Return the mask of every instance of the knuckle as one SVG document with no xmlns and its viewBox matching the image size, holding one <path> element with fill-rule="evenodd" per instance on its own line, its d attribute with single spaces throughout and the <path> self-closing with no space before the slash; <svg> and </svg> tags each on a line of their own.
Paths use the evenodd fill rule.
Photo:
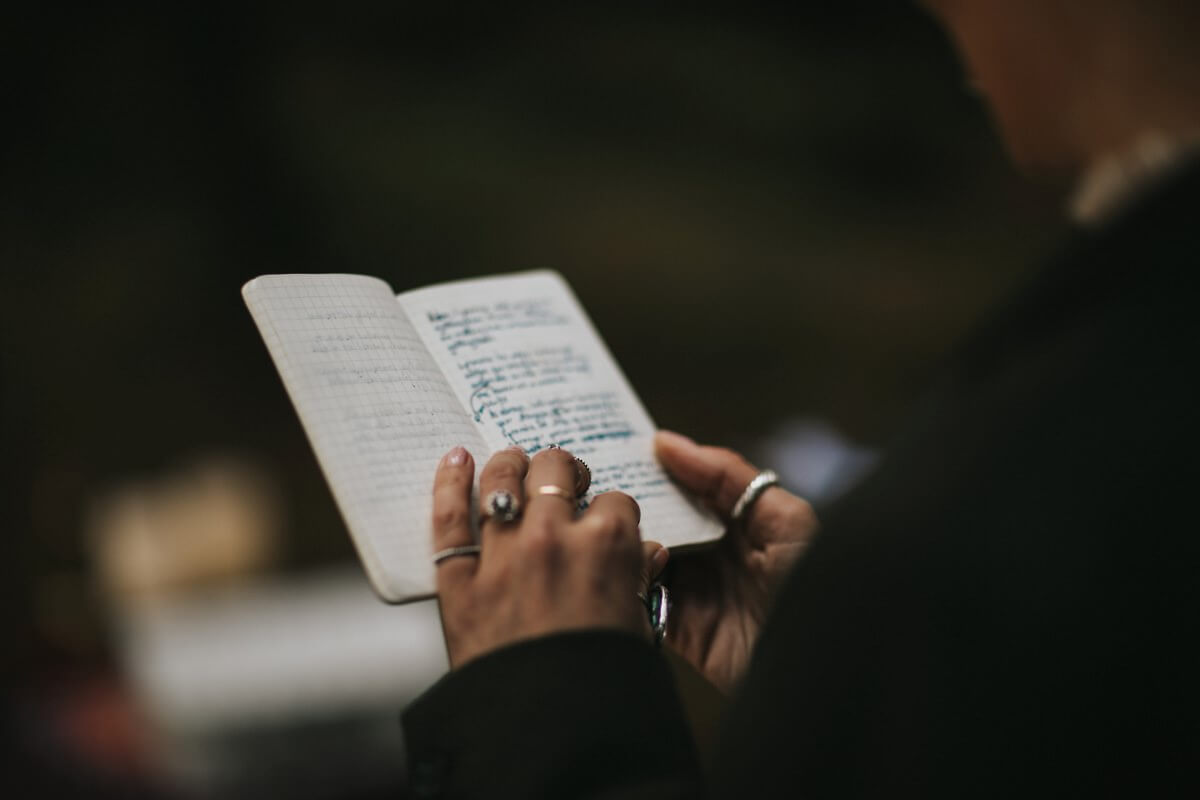
<svg viewBox="0 0 1200 800">
<path fill-rule="evenodd" d="M 597 517 L 594 523 L 594 535 L 605 540 L 616 540 L 622 532 L 623 527 L 620 520 L 615 515 L 607 514 L 602 514 Z"/>
<path fill-rule="evenodd" d="M 553 556 L 559 545 L 559 540 L 552 525 L 546 522 L 531 525 L 520 537 L 520 544 L 523 554 L 527 558 L 545 560 Z"/>
<path fill-rule="evenodd" d="M 770 503 L 763 502 L 761 512 L 763 522 L 769 526 L 787 530 L 800 532 L 813 530 L 817 525 L 816 513 L 811 504 L 803 499 L 789 493 L 781 494 Z M 765 495 L 763 501 L 768 499 Z"/>
<path fill-rule="evenodd" d="M 461 488 L 467 484 L 470 478 L 464 470 L 460 469 L 444 469 L 439 472 L 435 481 L 435 486 L 450 490 L 456 490 Z"/>
<path fill-rule="evenodd" d="M 540 451 L 533 456 L 533 461 L 564 466 L 570 465 L 573 467 L 574 458 L 567 450 L 560 448 L 548 448 Z"/>
<path fill-rule="evenodd" d="M 625 525 L 618 515 L 600 512 L 593 515 L 590 521 L 590 528 L 587 533 L 588 542 L 594 546 L 611 547 L 625 538 Z"/>
<path fill-rule="evenodd" d="M 617 490 L 612 490 L 597 495 L 593 502 L 612 503 L 624 505 L 627 509 L 640 511 L 640 507 L 635 499 L 630 495 L 624 492 Z"/>
<path fill-rule="evenodd" d="M 640 523 L 641 515 L 641 511 L 640 506 L 636 500 L 631 496 L 623 492 L 614 492 L 627 506 L 634 520 Z"/>
<path fill-rule="evenodd" d="M 494 600 L 500 593 L 507 579 L 507 569 L 503 566 L 494 566 L 488 570 L 480 572 L 475 579 L 470 599 L 465 603 L 466 610 L 470 616 L 477 619 L 476 611 L 490 607 L 494 604 Z"/>
<path fill-rule="evenodd" d="M 514 482 L 520 479 L 520 471 L 511 459 L 506 458 L 502 460 L 494 460 L 488 467 L 487 471 L 489 479 L 504 482 Z"/>
<path fill-rule="evenodd" d="M 469 516 L 466 509 L 456 504 L 440 506 L 434 510 L 433 521 L 435 528 L 443 530 L 462 527 L 468 524 Z"/>
<path fill-rule="evenodd" d="M 789 515 L 794 523 L 799 525 L 808 526 L 814 525 L 817 520 L 815 510 L 810 502 L 798 497 L 792 496 L 792 501 Z"/>
</svg>

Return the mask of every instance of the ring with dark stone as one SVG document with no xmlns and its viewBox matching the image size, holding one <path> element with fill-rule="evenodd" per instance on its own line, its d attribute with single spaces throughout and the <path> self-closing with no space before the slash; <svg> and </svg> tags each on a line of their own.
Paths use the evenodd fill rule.
<svg viewBox="0 0 1200 800">
<path fill-rule="evenodd" d="M 660 583 L 654 583 L 649 589 L 648 596 L 638 592 L 638 596 L 646 608 L 655 644 L 660 646 L 666 634 L 670 607 L 670 598 L 666 587 Z"/>
<path fill-rule="evenodd" d="M 520 505 L 513 493 L 504 489 L 498 489 L 489 493 L 484 502 L 484 516 L 493 518 L 503 523 L 509 523 L 519 519 L 521 512 Z"/>
</svg>

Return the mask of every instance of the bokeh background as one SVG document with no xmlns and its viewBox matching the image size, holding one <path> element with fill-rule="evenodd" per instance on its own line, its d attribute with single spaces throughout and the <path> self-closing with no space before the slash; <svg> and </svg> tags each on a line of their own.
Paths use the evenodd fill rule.
<svg viewBox="0 0 1200 800">
<path fill-rule="evenodd" d="M 712 10 L 644 4 L 343 3 L 332 6 L 186 4 L 30 10 L 0 26 L 6 110 L 0 202 L 0 357 L 4 540 L 4 729 L 29 780 L 123 796 L 399 796 L 402 762 L 395 711 L 442 668 L 430 610 L 388 609 L 371 598 L 303 433 L 238 294 L 243 281 L 266 272 L 355 272 L 382 276 L 398 291 L 438 281 L 517 269 L 555 267 L 569 279 L 659 424 L 769 458 L 815 431 L 858 454 L 884 445 L 950 348 L 1063 237 L 1055 193 L 1030 186 L 1015 173 L 941 31 L 912 4 L 891 0 L 814 4 L 739 3 Z"/>
</svg>

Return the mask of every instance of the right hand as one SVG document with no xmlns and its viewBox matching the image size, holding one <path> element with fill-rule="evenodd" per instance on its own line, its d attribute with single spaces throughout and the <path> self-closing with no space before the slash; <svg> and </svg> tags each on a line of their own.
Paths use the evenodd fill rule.
<svg viewBox="0 0 1200 800">
<path fill-rule="evenodd" d="M 810 503 L 776 486 L 764 491 L 739 525 L 730 526 L 723 538 L 711 549 L 672 557 L 665 580 L 671 592 L 672 604 L 666 641 L 717 687 L 727 691 L 743 676 L 768 609 L 771 593 L 817 532 L 818 523 Z M 732 507 L 759 470 L 729 449 L 698 445 L 683 435 L 662 431 L 655 438 L 656 453 L 665 470 L 729 524 Z"/>
<path fill-rule="evenodd" d="M 632 497 L 616 491 L 597 495 L 585 512 L 577 514 L 575 496 L 588 488 L 576 460 L 564 449 L 546 449 L 529 459 L 519 447 L 495 453 L 480 474 L 480 496 L 485 497 L 494 490 L 507 490 L 524 510 L 519 519 L 507 523 L 490 517 L 483 522 L 478 553 L 446 558 L 436 566 L 438 596 L 451 668 L 457 668 L 480 656 L 519 641 L 571 630 L 598 628 L 622 630 L 648 640 L 652 637 L 648 617 L 637 593 L 647 591 L 658 543 L 640 541 L 640 510 Z M 436 551 L 473 545 L 471 511 L 474 462 L 466 449 L 459 447 L 446 454 L 435 472 L 432 549 Z M 553 488 L 565 493 L 548 496 L 538 489 Z"/>
</svg>

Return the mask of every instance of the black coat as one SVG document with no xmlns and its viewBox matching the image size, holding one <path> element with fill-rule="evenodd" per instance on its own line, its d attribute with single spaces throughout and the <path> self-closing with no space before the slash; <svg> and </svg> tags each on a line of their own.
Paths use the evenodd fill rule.
<svg viewBox="0 0 1200 800">
<path fill-rule="evenodd" d="M 876 472 L 827 516 L 818 538 L 781 589 L 740 690 L 730 704 L 709 770 L 700 770 L 665 662 L 651 647 L 628 635 L 596 631 L 555 636 L 508 647 L 449 674 L 403 715 L 416 796 L 615 797 L 889 796 L 898 792 L 954 798 L 1047 796 L 1200 796 L 1200 494 L 1195 314 L 1200 256 L 1200 168 L 1182 171 L 1097 233 L 1084 235 L 958 354 L 931 399 Z"/>
</svg>

